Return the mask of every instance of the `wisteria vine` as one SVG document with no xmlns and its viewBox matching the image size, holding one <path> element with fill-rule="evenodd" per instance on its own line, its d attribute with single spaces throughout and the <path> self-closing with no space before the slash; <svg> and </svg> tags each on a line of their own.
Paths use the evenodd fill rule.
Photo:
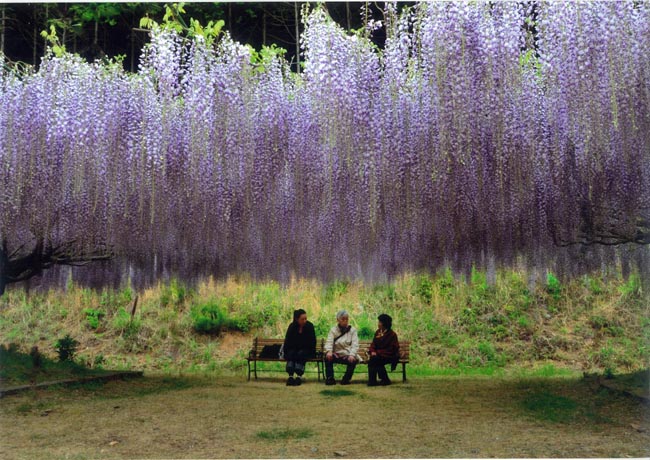
<svg viewBox="0 0 650 460">
<path fill-rule="evenodd" d="M 292 275 L 321 278 L 349 277 L 376 280 L 408 270 L 465 269 L 474 265 L 527 263 L 537 266 L 564 266 L 578 272 L 615 261 L 650 217 L 650 3 L 622 2 L 470 2 L 421 3 L 397 16 L 389 3 L 386 47 L 379 52 L 364 33 L 347 34 L 318 7 L 304 18 L 304 73 L 293 74 L 284 59 L 274 55 L 253 63 L 250 50 L 224 35 L 216 45 L 206 45 L 200 38 L 190 41 L 164 29 L 154 29 L 137 74 L 124 73 L 119 64 L 89 63 L 74 55 L 46 56 L 37 72 L 24 76 L 3 69 L 0 81 L 0 239 L 15 249 L 38 237 L 61 243 L 74 241 L 79 252 L 106 243 L 117 255 L 108 272 L 122 276 L 127 265 L 148 280 L 169 272 L 185 278 L 243 272 L 285 280 Z"/>
</svg>

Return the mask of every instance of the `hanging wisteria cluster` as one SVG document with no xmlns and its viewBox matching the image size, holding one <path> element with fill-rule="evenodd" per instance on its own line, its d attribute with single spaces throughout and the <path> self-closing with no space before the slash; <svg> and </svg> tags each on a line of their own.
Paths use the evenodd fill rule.
<svg viewBox="0 0 650 460">
<path fill-rule="evenodd" d="M 58 244 L 72 242 L 80 252 L 105 244 L 116 254 L 113 273 L 123 273 L 126 266 L 150 279 L 168 272 L 184 277 L 242 272 L 285 279 L 293 274 L 318 278 L 359 277 L 375 280 L 409 270 L 454 269 L 525 261 L 536 266 L 567 265 L 578 271 L 613 260 L 614 248 L 635 240 L 640 223 L 650 220 L 650 4 L 629 2 L 543 2 L 528 6 L 518 2 L 423 2 L 397 16 L 389 3 L 386 46 L 380 53 L 363 32 L 348 35 L 318 8 L 305 18 L 303 74 L 291 74 L 284 59 L 268 56 L 261 62 L 252 61 L 249 49 L 224 36 L 217 45 L 206 46 L 200 38 L 190 42 L 167 30 L 154 30 L 137 75 L 125 73 L 118 64 L 88 63 L 72 55 L 46 57 L 36 74 L 20 75 L 4 71 L 0 80 L 0 239 L 13 249 L 41 237 Z"/>
</svg>

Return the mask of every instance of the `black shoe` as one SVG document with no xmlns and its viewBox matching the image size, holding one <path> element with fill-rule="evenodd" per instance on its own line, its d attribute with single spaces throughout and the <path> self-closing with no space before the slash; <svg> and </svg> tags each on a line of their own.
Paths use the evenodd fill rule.
<svg viewBox="0 0 650 460">
<path fill-rule="evenodd" d="M 376 381 L 369 381 L 367 385 L 370 387 L 378 386 L 380 384 Z"/>
<path fill-rule="evenodd" d="M 382 386 L 387 386 L 391 385 L 392 381 L 391 383 L 390 379 L 386 379 L 384 380 L 380 380 L 379 385 Z"/>
<path fill-rule="evenodd" d="M 325 385 L 331 386 L 329 385 L 335 385 L 336 383 L 334 378 L 332 377 L 328 377 L 325 382 Z"/>
<path fill-rule="evenodd" d="M 293 377 L 291 375 L 287 380 L 286 385 L 289 386 L 293 386 L 295 385 L 295 381 Z"/>
<path fill-rule="evenodd" d="M 294 385 L 296 386 L 300 386 L 302 382 L 301 378 L 300 377 L 296 377 L 294 381 Z"/>
<path fill-rule="evenodd" d="M 341 385 L 349 385 L 350 383 L 350 379 L 348 378 L 342 378 L 342 380 L 340 382 Z"/>
</svg>

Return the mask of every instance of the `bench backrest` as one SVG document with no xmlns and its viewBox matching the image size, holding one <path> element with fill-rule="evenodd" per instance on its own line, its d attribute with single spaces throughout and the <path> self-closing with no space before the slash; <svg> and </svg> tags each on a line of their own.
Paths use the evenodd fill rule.
<svg viewBox="0 0 650 460">
<path fill-rule="evenodd" d="M 410 354 L 410 341 L 403 340 L 399 340 L 400 356 L 400 362 L 409 362 Z M 359 354 L 363 359 L 364 362 L 367 362 L 369 358 L 369 354 L 368 350 L 372 342 L 371 340 L 359 340 Z"/>
<path fill-rule="evenodd" d="M 264 351 L 265 347 L 274 347 L 278 349 L 284 343 L 284 339 L 274 338 L 270 338 L 254 337 L 251 352 L 252 356 L 260 357 Z M 322 351 L 324 347 L 324 339 L 317 339 L 316 354 L 319 359 L 322 354 Z M 278 358 L 277 353 L 271 357 Z"/>
<path fill-rule="evenodd" d="M 253 356 L 260 357 L 265 347 L 275 347 L 279 348 L 284 342 L 284 339 L 255 337 L 253 340 L 253 346 L 251 351 Z M 409 362 L 410 354 L 410 341 L 406 341 L 400 340 L 400 362 Z M 369 358 L 368 350 L 372 342 L 369 340 L 359 340 L 359 355 L 363 358 L 363 362 L 367 362 Z M 317 339 L 316 353 L 318 357 L 322 356 L 324 348 L 325 339 Z"/>
</svg>

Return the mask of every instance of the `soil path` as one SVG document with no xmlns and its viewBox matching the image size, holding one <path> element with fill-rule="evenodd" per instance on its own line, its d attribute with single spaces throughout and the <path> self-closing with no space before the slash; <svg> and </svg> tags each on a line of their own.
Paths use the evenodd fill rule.
<svg viewBox="0 0 650 460">
<path fill-rule="evenodd" d="M 158 377 L 90 384 L 75 388 L 39 390 L 0 399 L 0 459 L 103 458 L 399 458 L 440 457 L 444 458 L 529 457 L 650 457 L 650 412 L 647 404 L 581 379 L 558 378 L 538 379 L 455 377 L 415 378 L 406 384 L 369 388 L 361 382 L 345 387 L 327 387 L 310 379 L 300 387 L 288 387 L 278 378 L 247 382 L 241 376 L 207 377 Z"/>
</svg>

